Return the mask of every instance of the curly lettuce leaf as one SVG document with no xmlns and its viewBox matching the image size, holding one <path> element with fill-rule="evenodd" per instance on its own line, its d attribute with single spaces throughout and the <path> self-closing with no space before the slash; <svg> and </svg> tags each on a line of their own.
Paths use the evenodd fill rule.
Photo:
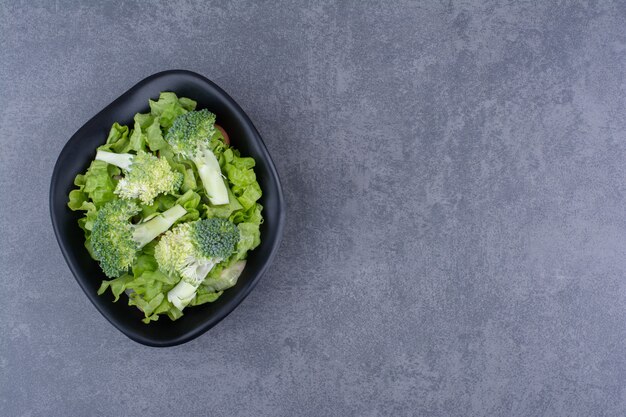
<svg viewBox="0 0 626 417">
<path fill-rule="evenodd" d="M 152 115 L 159 118 L 160 127 L 167 129 L 171 126 L 175 118 L 191 110 L 195 110 L 196 102 L 188 98 L 182 99 L 178 98 L 175 93 L 169 92 L 161 92 L 158 101 L 150 100 L 149 103 Z"/>
<path fill-rule="evenodd" d="M 197 179 L 193 164 L 189 161 L 183 161 L 179 162 L 175 161 L 171 154 L 166 152 L 162 152 L 162 157 L 166 157 L 172 169 L 182 174 L 183 176 L 183 182 L 181 186 L 181 191 L 185 192 L 199 188 L 199 180 Z"/>
<path fill-rule="evenodd" d="M 113 192 L 117 184 L 115 176 L 120 174 L 119 168 L 110 165 L 105 162 L 93 160 L 87 171 L 84 175 L 78 174 L 74 182 L 79 188 L 70 192 L 68 206 L 72 210 L 84 210 L 88 211 L 92 208 L 87 203 L 93 204 L 96 208 L 100 208 L 103 204 L 116 198 Z"/>
<path fill-rule="evenodd" d="M 170 276 L 158 270 L 153 256 L 144 255 L 143 258 L 151 258 L 150 262 L 154 262 L 155 270 L 145 270 L 140 274 L 136 274 L 134 270 L 135 278 L 126 285 L 126 290 L 130 290 L 129 299 L 129 305 L 136 305 L 145 315 L 144 322 L 157 320 L 159 314 L 167 313 L 177 317 L 177 310 L 167 299 L 167 294 L 174 286 L 177 282 L 178 278 Z"/>
<path fill-rule="evenodd" d="M 262 213 L 263 206 L 257 202 L 253 207 L 246 211 L 241 210 L 234 213 L 229 217 L 230 221 L 236 224 L 239 224 L 244 222 L 251 223 L 258 225 L 262 224 L 263 220 Z"/>
<path fill-rule="evenodd" d="M 258 224 L 244 222 L 237 225 L 240 233 L 240 239 L 237 245 L 236 250 L 236 259 L 245 259 L 248 251 L 252 250 L 258 246 L 261 242 L 260 237 L 260 229 Z"/>
<path fill-rule="evenodd" d="M 126 274 L 112 280 L 103 280 L 101 285 L 97 293 L 99 295 L 105 294 L 106 290 L 110 288 L 112 293 L 114 296 L 114 302 L 118 301 L 121 294 L 124 293 L 129 282 L 130 282 L 135 278 L 131 275 Z"/>
<path fill-rule="evenodd" d="M 134 119 L 135 119 L 134 126 L 130 134 L 130 138 L 129 149 L 135 151 L 146 150 L 146 134 L 142 132 L 141 123 L 139 116 L 141 114 L 137 114 Z"/>
<path fill-rule="evenodd" d="M 151 151 L 157 151 L 166 148 L 168 145 L 166 141 L 164 140 L 162 131 L 160 125 L 160 119 L 161 118 L 157 117 L 153 119 L 151 124 L 145 128 L 146 138 L 146 142 Z"/>
<path fill-rule="evenodd" d="M 79 227 L 84 231 L 87 239 L 88 239 L 98 212 L 94 203 L 84 200 L 85 194 L 79 190 L 73 190 L 70 194 L 70 200 L 68 204 L 69 208 L 75 211 L 86 211 L 85 215 L 78 220 Z"/>
<path fill-rule="evenodd" d="M 189 98 L 183 97 L 182 97 L 178 99 L 179 103 L 184 109 L 188 111 L 192 111 L 196 109 L 197 102 Z"/>
<path fill-rule="evenodd" d="M 183 314 L 167 300 L 167 292 L 172 289 L 179 279 L 172 277 L 158 270 L 158 266 L 152 255 L 143 254 L 139 256 L 132 269 L 132 274 L 126 274 L 116 279 L 103 281 L 98 291 L 98 295 L 102 295 L 109 288 L 114 296 L 114 302 L 118 301 L 122 293 L 126 293 L 129 299 L 128 304 L 137 307 L 143 312 L 145 317 L 143 321 L 147 323 L 158 319 L 158 314 L 167 314 L 174 320 Z"/>
<path fill-rule="evenodd" d="M 189 306 L 196 306 L 207 303 L 215 301 L 222 295 L 223 291 L 216 292 L 210 291 L 212 290 L 207 290 L 201 287 L 197 291 L 195 298 L 190 302 Z"/>
<path fill-rule="evenodd" d="M 195 192 L 189 189 L 188 191 L 178 198 L 175 203 L 181 205 L 188 212 L 178 220 L 179 222 L 194 221 L 200 218 L 199 206 L 200 206 L 201 199 L 200 195 Z"/>
<path fill-rule="evenodd" d="M 121 153 L 126 152 L 129 148 L 129 129 L 127 126 L 123 126 L 116 122 L 113 125 L 110 130 L 105 144 L 97 148 L 99 149 L 112 152 Z"/>
<path fill-rule="evenodd" d="M 140 151 L 140 150 L 147 151 L 149 150 L 155 152 L 164 149 L 168 146 L 167 142 L 163 139 L 163 133 L 161 129 L 159 117 L 149 113 L 137 113 L 134 117 L 134 122 L 133 129 L 129 132 L 126 126 L 126 132 L 130 135 L 124 147 L 116 146 L 115 148 L 111 147 L 111 150 L 119 153 L 128 152 L 129 150 Z M 107 144 L 99 149 L 106 149 Z"/>
<path fill-rule="evenodd" d="M 158 196 L 151 205 L 141 205 L 142 213 L 142 217 L 146 220 L 157 213 L 163 212 L 171 208 L 177 204 L 181 205 L 188 212 L 175 222 L 179 223 L 196 220 L 200 219 L 200 206 L 201 196 L 192 190 L 188 190 L 187 192 L 181 195 L 165 194 Z"/>
<path fill-rule="evenodd" d="M 231 188 L 227 188 L 228 193 L 229 197 L 229 203 L 222 205 L 203 204 L 203 208 L 205 213 L 205 218 L 215 217 L 228 219 L 233 213 L 243 209 L 243 207 L 239 201 L 230 189 Z"/>
<path fill-rule="evenodd" d="M 249 210 L 262 195 L 260 187 L 256 179 L 256 175 L 253 169 L 255 165 L 254 159 L 250 157 L 240 157 L 238 151 L 229 148 L 225 150 L 223 154 L 224 160 L 224 166 L 223 168 L 226 173 L 231 189 L 245 210 Z"/>
</svg>

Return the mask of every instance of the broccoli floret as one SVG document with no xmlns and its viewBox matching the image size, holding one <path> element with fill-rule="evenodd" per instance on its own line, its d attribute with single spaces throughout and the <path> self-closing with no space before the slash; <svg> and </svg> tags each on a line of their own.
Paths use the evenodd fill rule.
<svg viewBox="0 0 626 417">
<path fill-rule="evenodd" d="M 131 224 L 130 219 L 141 211 L 136 203 L 124 200 L 114 200 L 104 205 L 99 211 L 94 222 L 90 240 L 94 255 L 103 270 L 108 277 L 117 277 L 125 272 L 135 259 L 137 251 L 149 243 L 159 235 L 165 232 L 181 217 L 186 214 L 186 210 L 180 205 L 176 205 L 166 211 L 138 224 Z"/>
<path fill-rule="evenodd" d="M 237 226 L 227 220 L 218 218 L 208 218 L 189 223 L 183 223 L 165 234 L 160 240 L 155 249 L 155 257 L 161 270 L 168 274 L 180 276 L 180 281 L 168 294 L 168 300 L 181 311 L 194 297 L 197 289 L 203 281 L 213 266 L 226 259 L 232 254 L 239 239 L 239 232 Z"/>
<path fill-rule="evenodd" d="M 228 204 L 229 200 L 226 186 L 216 157 L 210 148 L 210 140 L 216 131 L 215 124 L 216 115 L 204 109 L 199 111 L 191 111 L 177 117 L 165 136 L 165 140 L 169 143 L 174 151 L 193 161 L 196 167 L 210 201 L 214 205 Z"/>
<path fill-rule="evenodd" d="M 182 174 L 172 170 L 167 160 L 155 156 L 149 153 L 140 150 L 137 155 L 127 154 L 119 154 L 98 150 L 95 159 L 100 160 L 118 166 L 126 172 L 125 177 L 119 181 L 114 192 L 123 199 L 131 199 L 138 198 L 143 204 L 150 205 L 156 196 L 163 193 L 175 193 L 181 186 L 183 179 Z"/>
</svg>

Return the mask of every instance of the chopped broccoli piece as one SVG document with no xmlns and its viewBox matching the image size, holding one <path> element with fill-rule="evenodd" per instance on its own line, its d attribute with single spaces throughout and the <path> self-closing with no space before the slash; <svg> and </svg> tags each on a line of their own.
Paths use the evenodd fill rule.
<svg viewBox="0 0 626 417">
<path fill-rule="evenodd" d="M 153 217 L 148 220 L 138 224 L 131 224 L 130 219 L 141 211 L 136 203 L 123 200 L 114 200 L 104 205 L 98 212 L 93 225 L 90 241 L 94 256 L 108 277 L 116 277 L 126 272 L 129 266 L 134 262 L 137 251 L 156 238 L 160 234 L 165 232 L 181 217 L 186 214 L 186 210 L 180 205 L 176 205 L 168 210 Z"/>
<path fill-rule="evenodd" d="M 119 167 L 125 171 L 126 175 L 118 183 L 114 193 L 124 199 L 132 199 L 137 198 L 144 204 L 149 205 L 153 202 L 155 197 L 163 193 L 175 193 L 180 187 L 182 183 L 183 177 L 181 173 L 173 171 L 168 162 L 163 158 L 159 158 L 145 151 L 139 151 L 137 155 L 127 154 L 119 154 L 98 150 L 95 159 L 109 163 Z"/>
<path fill-rule="evenodd" d="M 216 131 L 215 124 L 216 115 L 204 109 L 199 111 L 191 111 L 177 117 L 169 130 L 165 138 L 174 151 L 193 161 L 196 167 L 210 201 L 214 205 L 228 204 L 229 200 L 228 193 L 217 159 L 210 147 L 210 140 Z"/>
<path fill-rule="evenodd" d="M 198 288 L 209 272 L 215 265 L 229 257 L 234 251 L 239 238 L 239 232 L 237 226 L 227 220 L 218 218 L 208 218 L 189 223 L 183 223 L 165 234 L 160 240 L 155 249 L 155 257 L 162 271 L 171 275 L 177 275 L 181 278 L 179 282 L 168 294 L 168 300 L 181 311 L 192 301 Z"/>
</svg>

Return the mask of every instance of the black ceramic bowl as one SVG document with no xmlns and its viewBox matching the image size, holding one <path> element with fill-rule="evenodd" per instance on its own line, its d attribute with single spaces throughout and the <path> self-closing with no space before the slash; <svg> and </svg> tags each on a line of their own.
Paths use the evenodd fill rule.
<svg viewBox="0 0 626 417">
<path fill-rule="evenodd" d="M 71 137 L 59 155 L 52 175 L 50 193 L 50 208 L 53 227 L 62 252 L 73 274 L 87 296 L 105 318 L 128 337 L 142 344 L 163 347 L 184 343 L 202 334 L 215 325 L 232 311 L 253 289 L 273 259 L 281 240 L 285 214 L 285 206 L 279 178 L 269 154 L 259 134 L 248 117 L 236 102 L 215 84 L 204 77 L 190 71 L 174 70 L 155 74 L 138 83 L 93 117 Z M 236 286 L 226 291 L 216 302 L 186 309 L 183 318 L 173 322 L 166 317 L 145 325 L 141 320 L 143 314 L 134 307 L 129 306 L 124 298 L 115 303 L 109 292 L 99 297 L 96 292 L 105 276 L 97 264 L 90 256 L 84 246 L 84 236 L 77 224 L 81 212 L 72 212 L 67 206 L 68 194 L 73 187 L 73 180 L 77 174 L 84 172 L 94 157 L 96 147 L 104 143 L 111 125 L 115 122 L 131 126 L 135 113 L 149 111 L 148 100 L 157 98 L 161 91 L 171 91 L 180 96 L 192 98 L 198 102 L 198 108 L 206 108 L 215 113 L 219 124 L 224 127 L 230 137 L 232 145 L 241 151 L 242 155 L 255 157 L 256 163 L 255 171 L 263 193 L 260 202 L 263 206 L 264 223 L 261 228 L 261 245 L 249 254 L 247 264 Z"/>
</svg>

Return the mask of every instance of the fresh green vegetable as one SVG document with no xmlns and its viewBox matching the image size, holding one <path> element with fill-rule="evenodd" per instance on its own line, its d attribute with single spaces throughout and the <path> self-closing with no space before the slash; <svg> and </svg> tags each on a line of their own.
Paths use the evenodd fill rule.
<svg viewBox="0 0 626 417">
<path fill-rule="evenodd" d="M 140 212 L 140 208 L 136 203 L 123 200 L 113 200 L 100 209 L 94 222 L 90 240 L 93 253 L 107 276 L 112 277 L 118 276 L 126 271 L 134 261 L 137 250 L 142 248 L 168 229 L 181 217 L 186 213 L 185 209 L 178 204 L 164 212 L 156 215 L 145 221 L 138 224 L 133 224 L 128 220 Z"/>
<path fill-rule="evenodd" d="M 157 157 L 151 154 L 141 150 L 135 155 L 124 153 L 120 154 L 99 150 L 96 152 L 96 160 L 103 161 L 116 166 L 126 172 L 126 176 L 118 182 L 117 186 L 114 192 L 123 199 L 133 199 L 138 198 L 143 204 L 150 205 L 157 195 L 165 193 L 174 194 L 180 187 L 183 180 L 183 174 L 172 170 L 166 159 Z"/>
<path fill-rule="evenodd" d="M 161 270 L 171 275 L 180 275 L 180 282 L 166 295 L 169 301 L 181 310 L 194 298 L 197 289 L 210 271 L 215 265 L 231 256 L 239 239 L 239 233 L 237 227 L 232 223 L 224 219 L 210 218 L 182 224 L 165 234 L 160 240 L 155 249 L 155 257 Z"/>
<path fill-rule="evenodd" d="M 197 103 L 187 98 L 180 98 L 170 92 L 163 92 L 157 100 L 150 100 L 150 113 L 136 113 L 131 127 L 114 123 L 103 145 L 98 147 L 96 157 L 85 172 L 76 176 L 74 183 L 76 187 L 69 194 L 68 208 L 85 214 L 77 221 L 85 235 L 85 247 L 110 279 L 102 282 L 98 295 L 110 290 L 116 302 L 120 297 L 127 297 L 129 305 L 138 307 L 145 316 L 143 321 L 149 323 L 166 314 L 171 320 L 180 319 L 183 309 L 217 300 L 224 291 L 236 284 L 245 266 L 247 254 L 261 243 L 260 226 L 263 222 L 262 207 L 258 202 L 261 192 L 254 170 L 255 162 L 253 158 L 241 156 L 239 151 L 226 144 L 220 130 L 215 128 L 215 116 L 207 110 L 194 111 Z"/>
<path fill-rule="evenodd" d="M 229 288 L 235 285 L 246 264 L 245 259 L 240 261 L 237 261 L 226 267 L 216 276 L 205 279 L 202 284 L 203 288 L 212 292 L 218 292 Z"/>
<path fill-rule="evenodd" d="M 215 205 L 229 204 L 228 192 L 224 182 L 218 161 L 211 149 L 210 141 L 216 132 L 215 123 L 216 118 L 214 114 L 204 109 L 199 111 L 192 111 L 178 117 L 174 121 L 165 138 L 174 151 L 193 161 L 196 167 L 210 201 Z"/>
</svg>

